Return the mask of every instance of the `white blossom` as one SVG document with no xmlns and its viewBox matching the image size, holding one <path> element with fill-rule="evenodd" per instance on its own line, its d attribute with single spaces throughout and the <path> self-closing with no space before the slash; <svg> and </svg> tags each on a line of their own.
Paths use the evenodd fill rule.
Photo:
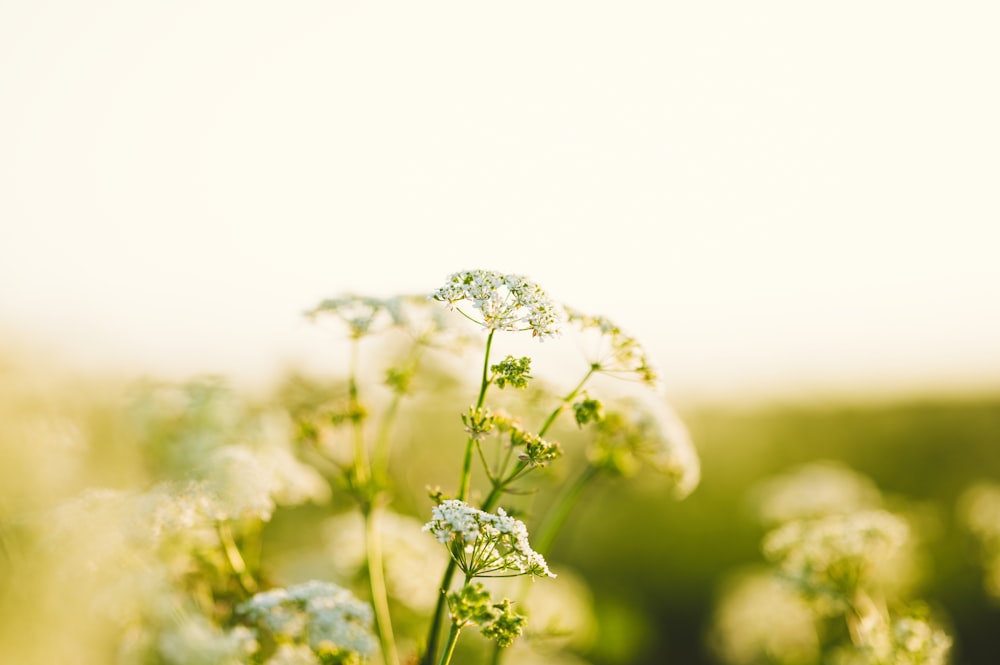
<svg viewBox="0 0 1000 665">
<path fill-rule="evenodd" d="M 373 613 L 370 605 L 359 600 L 348 590 L 331 583 L 313 580 L 284 589 L 274 589 L 258 593 L 240 607 L 239 612 L 258 628 L 281 637 L 281 641 L 307 645 L 315 652 L 353 653 L 365 656 L 375 651 L 375 639 L 372 633 Z"/>
<path fill-rule="evenodd" d="M 159 641 L 159 650 L 164 662 L 169 665 L 238 665 L 248 662 L 248 657 L 256 651 L 257 643 L 251 631 L 244 627 L 237 627 L 228 631 L 219 628 L 204 617 L 197 615 L 186 620 L 175 629 L 162 635 Z"/>
<path fill-rule="evenodd" d="M 463 571 L 472 576 L 501 576 L 513 574 L 526 574 L 555 577 L 548 568 L 543 556 L 532 549 L 529 543 L 527 529 L 523 522 L 507 515 L 501 507 L 496 514 L 477 509 L 459 500 L 446 500 L 432 509 L 432 520 L 424 526 L 440 543 L 448 545 L 452 555 Z"/>
<path fill-rule="evenodd" d="M 793 521 L 771 532 L 764 539 L 764 553 L 778 563 L 783 573 L 797 584 L 807 597 L 818 602 L 824 611 L 839 612 L 850 602 L 856 589 L 875 582 L 879 570 L 884 568 L 898 554 L 908 538 L 909 530 L 905 520 L 885 511 L 862 511 L 844 515 L 834 515 L 819 519 Z"/>
<path fill-rule="evenodd" d="M 728 580 L 713 616 L 710 635 L 711 646 L 723 662 L 733 665 L 753 665 L 757 663 L 774 663 L 778 665 L 808 665 L 817 661 L 820 648 L 819 639 L 810 607 L 790 588 L 768 572 L 747 572 Z"/>
<path fill-rule="evenodd" d="M 460 309 L 461 313 L 489 330 L 516 331 L 531 331 L 533 336 L 543 339 L 554 336 L 559 333 L 560 315 L 555 305 L 538 285 L 523 276 L 484 270 L 472 270 L 453 273 L 448 277 L 445 284 L 431 295 L 433 299 L 448 303 L 453 308 L 457 302 L 467 301 L 479 313 L 477 318 Z"/>
<path fill-rule="evenodd" d="M 584 335 L 597 337 L 595 349 L 591 350 L 592 355 L 588 359 L 595 371 L 618 376 L 633 376 L 644 383 L 654 386 L 657 377 L 644 348 L 635 337 L 629 335 L 607 317 L 586 314 L 570 307 L 564 307 L 568 322 L 577 326 Z"/>
</svg>

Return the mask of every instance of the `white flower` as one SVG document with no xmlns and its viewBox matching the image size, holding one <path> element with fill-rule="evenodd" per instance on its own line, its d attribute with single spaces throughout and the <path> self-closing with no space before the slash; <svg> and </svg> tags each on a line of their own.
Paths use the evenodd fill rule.
<svg viewBox="0 0 1000 665">
<path fill-rule="evenodd" d="M 348 326 L 352 337 L 359 338 L 376 331 L 377 324 L 388 326 L 399 325 L 404 322 L 400 298 L 383 299 L 372 297 L 348 294 L 343 296 L 322 301 L 316 308 L 307 312 L 305 316 L 314 319 L 321 315 L 333 315 Z"/>
<path fill-rule="evenodd" d="M 441 542 L 450 546 L 449 550 L 461 569 L 468 575 L 481 577 L 526 574 L 555 577 L 548 568 L 543 556 L 530 547 L 527 530 L 523 522 L 507 515 L 502 508 L 495 514 L 479 510 L 459 500 L 446 500 L 432 510 L 432 520 L 423 527 Z"/>
<path fill-rule="evenodd" d="M 182 623 L 177 629 L 162 636 L 159 643 L 159 650 L 164 662 L 170 665 L 237 665 L 247 662 L 247 657 L 256 651 L 258 645 L 251 631 L 243 627 L 237 627 L 229 631 L 223 631 L 203 616 L 194 616 Z"/>
<path fill-rule="evenodd" d="M 785 665 L 804 665 L 817 662 L 819 641 L 810 607 L 788 587 L 768 572 L 743 573 L 727 582 L 719 603 L 714 612 L 710 637 L 711 645 L 722 661 L 731 665 L 751 665 L 764 662 Z"/>
<path fill-rule="evenodd" d="M 646 400 L 627 398 L 608 410 L 603 419 L 596 423 L 596 437 L 589 453 L 591 465 L 626 476 L 634 475 L 641 466 L 647 466 L 668 477 L 670 489 L 675 499 L 682 500 L 692 493 L 700 481 L 700 461 L 686 426 L 664 399 Z"/>
<path fill-rule="evenodd" d="M 966 527 L 980 542 L 980 554 L 985 570 L 984 584 L 987 591 L 996 598 L 1000 598 L 1000 484 L 989 482 L 981 482 L 972 486 L 964 492 L 958 503 L 959 516 Z"/>
<path fill-rule="evenodd" d="M 268 521 L 277 505 L 297 505 L 310 501 L 323 502 L 329 498 L 330 487 L 316 469 L 298 460 L 286 445 L 287 438 L 269 437 L 255 445 L 228 445 L 219 447 L 208 456 L 201 470 L 209 489 L 217 496 L 220 506 L 218 519 L 234 519 L 253 517 Z"/>
<path fill-rule="evenodd" d="M 554 336 L 559 332 L 560 316 L 554 304 L 538 285 L 522 276 L 483 270 L 454 272 L 444 285 L 432 294 L 431 298 L 453 305 L 458 302 L 467 301 L 480 313 L 478 319 L 459 309 L 461 313 L 489 330 L 516 331 L 532 330 L 532 335 L 542 339 Z"/>
<path fill-rule="evenodd" d="M 864 511 L 843 515 L 833 515 L 821 519 L 793 521 L 775 530 L 765 537 L 764 552 L 767 557 L 778 562 L 784 574 L 796 582 L 809 598 L 818 601 L 822 611 L 838 612 L 842 610 L 857 588 L 875 581 L 878 573 L 899 554 L 909 535 L 907 523 L 903 519 L 884 511 Z"/>
<path fill-rule="evenodd" d="M 268 665 L 320 665 L 320 661 L 312 650 L 306 645 L 294 645 L 285 643 L 278 646 L 274 654 L 266 661 Z"/>
<path fill-rule="evenodd" d="M 282 642 L 290 641 L 296 644 L 307 644 L 314 652 L 354 653 L 366 656 L 375 651 L 375 639 L 372 633 L 373 613 L 370 605 L 359 600 L 349 591 L 334 584 L 314 580 L 284 589 L 274 589 L 259 593 L 239 607 L 239 612 L 260 629 L 280 638 Z"/>
<path fill-rule="evenodd" d="M 577 325 L 583 333 L 597 336 L 596 348 L 588 359 L 595 371 L 618 376 L 633 375 L 645 384 L 654 385 L 656 381 L 656 372 L 652 367 L 645 350 L 637 339 L 626 333 L 618 326 L 606 317 L 589 315 L 569 307 L 564 307 L 569 323 Z"/>
</svg>

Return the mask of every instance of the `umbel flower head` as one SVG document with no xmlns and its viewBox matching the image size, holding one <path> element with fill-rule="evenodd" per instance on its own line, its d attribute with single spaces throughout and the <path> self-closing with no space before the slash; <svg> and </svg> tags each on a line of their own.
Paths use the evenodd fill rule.
<svg viewBox="0 0 1000 665">
<path fill-rule="evenodd" d="M 317 654 L 339 663 L 356 663 L 375 651 L 375 638 L 371 631 L 373 612 L 369 605 L 359 600 L 349 591 L 333 584 L 314 580 L 285 589 L 278 588 L 258 593 L 238 608 L 239 613 L 259 631 L 268 634 L 273 642 L 306 645 Z"/>
<path fill-rule="evenodd" d="M 687 428 L 664 400 L 646 403 L 632 399 L 625 399 L 594 420 L 595 440 L 589 452 L 590 462 L 595 467 L 627 477 L 633 475 L 644 465 L 667 477 L 673 497 L 680 501 L 690 495 L 700 482 L 700 461 Z M 581 412 L 587 401 L 576 404 L 578 424 L 581 420 Z"/>
<path fill-rule="evenodd" d="M 594 371 L 621 377 L 632 377 L 652 387 L 656 384 L 657 376 L 645 350 L 637 339 L 626 333 L 617 325 L 606 317 L 590 315 L 569 307 L 563 307 L 569 323 L 578 326 L 583 333 L 597 336 L 598 340 L 594 355 L 589 360 Z"/>
<path fill-rule="evenodd" d="M 531 331 L 533 337 L 545 338 L 555 336 L 559 331 L 560 316 L 555 305 L 538 285 L 523 276 L 484 270 L 472 270 L 453 273 L 448 277 L 446 283 L 432 294 L 430 298 L 447 303 L 468 318 L 489 330 L 516 331 Z M 479 315 L 474 315 L 454 306 L 455 304 L 466 300 Z"/>
<path fill-rule="evenodd" d="M 881 510 L 855 512 L 845 515 L 833 515 L 818 519 L 792 521 L 766 535 L 763 547 L 766 556 L 779 564 L 783 575 L 794 583 L 806 598 L 817 603 L 818 609 L 835 613 L 842 611 L 857 589 L 878 581 L 877 574 L 898 554 L 908 537 L 908 525 L 903 519 Z"/>
<path fill-rule="evenodd" d="M 359 338 L 373 332 L 377 324 L 382 322 L 386 325 L 399 325 L 406 321 L 401 307 L 401 297 L 385 299 L 351 294 L 323 300 L 318 306 L 306 313 L 307 317 L 314 320 L 321 315 L 331 315 L 341 320 L 349 329 L 352 337 Z"/>
<path fill-rule="evenodd" d="M 462 571 L 471 577 L 499 577 L 529 574 L 539 576 L 556 577 L 550 571 L 543 556 L 532 549 L 528 541 L 527 529 L 523 522 L 507 515 L 501 507 L 496 515 L 477 509 L 460 500 L 451 499 L 443 501 L 433 508 L 431 521 L 422 528 L 430 532 L 440 542 L 448 546 L 451 554 Z"/>
</svg>

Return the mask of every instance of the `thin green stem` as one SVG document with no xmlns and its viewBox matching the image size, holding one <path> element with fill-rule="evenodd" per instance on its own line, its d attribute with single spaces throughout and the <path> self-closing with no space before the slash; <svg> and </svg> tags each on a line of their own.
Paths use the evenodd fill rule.
<svg viewBox="0 0 1000 665">
<path fill-rule="evenodd" d="M 376 437 L 372 453 L 372 459 L 371 463 L 373 476 L 377 482 L 379 487 L 383 487 L 388 477 L 389 443 L 391 428 L 398 411 L 402 396 L 398 391 L 393 396 L 380 422 L 378 433 Z"/>
<path fill-rule="evenodd" d="M 399 658 L 394 638 L 385 582 L 380 533 L 378 521 L 380 509 L 374 505 L 364 513 L 366 541 L 366 553 L 368 569 L 368 578 L 375 618 L 376 631 L 380 644 L 385 665 L 399 665 Z"/>
<path fill-rule="evenodd" d="M 564 396 L 559 404 L 548 417 L 539 431 L 538 435 L 542 438 L 565 408 L 579 393 L 587 382 L 593 375 L 598 368 L 592 365 L 591 367 L 574 389 Z"/>
<path fill-rule="evenodd" d="M 351 412 L 354 449 L 353 479 L 365 524 L 365 554 L 368 570 L 368 579 L 375 619 L 376 634 L 379 640 L 385 665 L 399 665 L 399 659 L 394 639 L 384 576 L 384 567 L 378 521 L 378 488 L 371 482 L 376 475 L 386 473 L 388 429 L 384 422 L 379 434 L 379 446 L 385 450 L 374 451 L 379 466 L 374 468 L 367 451 L 358 382 L 359 371 L 359 338 L 353 338 L 351 346 L 348 387 Z M 387 415 L 393 416 L 398 400 L 394 400 Z M 384 476 L 378 475 L 378 481 L 384 480 Z"/>
<path fill-rule="evenodd" d="M 444 648 L 440 662 L 440 665 L 448 665 L 450 662 L 454 652 L 461 629 L 457 623 L 452 623 Z"/>
<path fill-rule="evenodd" d="M 475 439 L 472 435 L 467 439 L 459 488 L 458 499 L 464 501 L 468 494 L 471 477 L 471 469 Z M 477 412 L 483 405 L 490 382 L 488 373 L 490 353 L 495 330 L 490 330 L 487 338 L 480 389 L 475 408 Z"/>
<path fill-rule="evenodd" d="M 452 558 L 450 558 L 442 579 L 438 597 L 427 638 L 427 645 L 420 665 L 433 665 L 440 634 L 447 594 L 457 569 L 457 562 Z"/>
<path fill-rule="evenodd" d="M 489 366 L 489 361 L 491 350 L 492 342 L 495 331 L 491 329 L 488 335 L 486 345 L 482 374 L 481 385 L 479 394 L 476 405 L 477 409 L 481 408 L 484 402 L 486 393 L 490 383 L 488 374 Z"/>
<path fill-rule="evenodd" d="M 250 596 L 257 591 L 257 583 L 249 572 L 233 536 L 229 524 L 220 520 L 215 526 L 226 558 L 242 589 Z"/>
<path fill-rule="evenodd" d="M 350 365 L 348 381 L 349 400 L 351 412 L 352 428 L 354 448 L 354 481 L 357 488 L 364 488 L 370 476 L 370 467 L 367 450 L 364 439 L 364 425 L 361 415 L 361 407 L 358 384 L 359 342 L 358 338 L 352 338 L 350 358 Z M 366 497 L 366 501 L 371 499 Z"/>
<path fill-rule="evenodd" d="M 450 588 L 457 566 L 455 559 L 450 559 L 442 578 L 438 600 L 435 607 L 427 637 L 427 645 L 420 665 L 433 665 L 436 653 L 446 601 L 446 596 Z M 458 499 L 464 500 L 468 493 L 471 474 L 471 465 L 475 440 L 471 436 L 467 440 L 460 481 Z M 491 348 L 495 330 L 490 330 L 487 337 L 480 388 L 476 404 L 476 411 L 483 406 L 490 381 L 488 373 Z"/>
</svg>

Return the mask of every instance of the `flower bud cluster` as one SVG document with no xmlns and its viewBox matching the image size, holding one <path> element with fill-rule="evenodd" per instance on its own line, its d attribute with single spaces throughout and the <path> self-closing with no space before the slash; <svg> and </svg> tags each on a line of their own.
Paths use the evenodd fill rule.
<svg viewBox="0 0 1000 665">
<path fill-rule="evenodd" d="M 480 583 L 464 585 L 461 589 L 448 594 L 447 601 L 453 623 L 460 628 L 470 625 L 482 626 L 482 635 L 496 642 L 501 648 L 510 646 L 516 637 L 522 633 L 527 618 L 514 612 L 509 599 L 504 599 L 498 603 L 493 602 L 489 591 Z"/>
<path fill-rule="evenodd" d="M 528 379 L 533 378 L 529 375 L 531 359 L 527 357 L 515 358 L 512 356 L 507 356 L 503 361 L 490 367 L 494 377 L 493 381 L 499 389 L 503 389 L 509 385 L 517 389 L 523 389 L 527 387 Z"/>
<path fill-rule="evenodd" d="M 592 465 L 625 476 L 632 476 L 644 465 L 668 477 L 675 498 L 684 499 L 697 487 L 700 480 L 700 462 L 688 432 L 681 421 L 663 404 L 657 411 L 634 401 L 624 401 L 615 410 L 610 410 L 595 424 L 596 437 L 589 453 Z"/>
</svg>

